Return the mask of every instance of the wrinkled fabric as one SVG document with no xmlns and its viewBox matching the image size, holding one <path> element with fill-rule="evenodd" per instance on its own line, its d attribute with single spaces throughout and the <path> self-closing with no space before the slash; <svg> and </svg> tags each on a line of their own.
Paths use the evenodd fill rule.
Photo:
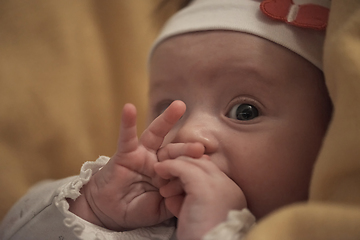
<svg viewBox="0 0 360 240">
<path fill-rule="evenodd" d="M 243 240 L 246 236 L 249 231 L 255 224 L 256 219 L 248 209 L 244 209 L 240 211 L 236 210 L 230 211 L 226 221 L 220 224 L 210 231 L 204 236 L 202 240 L 217 240 L 221 239 L 232 240 Z"/>
<path fill-rule="evenodd" d="M 56 181 L 47 181 L 40 183 L 35 186 L 21 199 L 16 203 L 4 219 L 0 226 L 0 239 L 5 240 L 10 240 L 25 239 L 29 240 L 48 239 L 73 239 L 96 240 L 136 240 L 146 239 L 167 240 L 176 240 L 176 231 L 175 220 L 171 219 L 152 227 L 140 228 L 134 230 L 122 232 L 117 232 L 100 227 L 84 220 L 69 211 L 69 205 L 66 199 L 75 199 L 80 196 L 80 190 L 82 186 L 88 183 L 93 174 L 100 170 L 108 161 L 109 157 L 101 156 L 94 162 L 89 161 L 83 164 L 79 175 Z M 218 225 L 205 236 L 203 240 L 228 239 L 243 239 L 246 234 L 255 223 L 255 217 L 251 214 L 249 210 L 245 209 L 240 211 L 230 211 L 227 221 Z"/>
<path fill-rule="evenodd" d="M 101 154 L 110 156 L 115 152 L 122 106 L 129 101 L 135 104 L 138 110 L 139 133 L 143 130 L 146 123 L 147 91 L 147 53 L 156 34 L 156 28 L 153 21 L 157 1 L 132 0 L 128 1 L 109 0 L 105 1 L 83 0 L 79 1 L 67 0 L 5 0 L 0 2 L 0 192 L 0 222 L 13 204 L 33 185 L 45 179 L 59 179 L 78 174 L 80 168 L 83 162 L 95 159 Z"/>
<path fill-rule="evenodd" d="M 108 157 L 100 157 L 94 162 L 86 162 L 81 169 L 80 175 L 56 181 L 46 181 L 35 186 L 13 207 L 0 226 L 0 239 L 5 240 L 14 240 L 25 239 L 29 240 L 50 239 L 64 239 L 105 240 L 114 240 L 118 239 L 125 240 L 155 239 L 160 240 L 168 240 L 175 239 L 175 221 L 172 219 L 152 227 L 140 228 L 131 231 L 119 232 L 108 230 L 90 223 L 78 217 L 69 211 L 69 205 L 66 199 L 70 198 L 75 200 L 80 194 L 80 188 L 90 180 L 91 176 L 107 163 L 109 159 Z"/>
</svg>

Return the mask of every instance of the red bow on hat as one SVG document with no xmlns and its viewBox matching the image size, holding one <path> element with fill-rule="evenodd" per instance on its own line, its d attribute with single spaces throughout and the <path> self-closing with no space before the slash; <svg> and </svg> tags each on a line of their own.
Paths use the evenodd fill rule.
<svg viewBox="0 0 360 240">
<path fill-rule="evenodd" d="M 329 9 L 323 6 L 317 5 L 312 3 L 308 4 L 294 4 L 292 0 L 265 0 L 260 4 L 260 8 L 262 12 L 271 18 L 278 20 L 283 21 L 289 24 L 305 28 L 309 28 L 318 30 L 322 30 L 326 29 L 329 13 Z"/>
</svg>

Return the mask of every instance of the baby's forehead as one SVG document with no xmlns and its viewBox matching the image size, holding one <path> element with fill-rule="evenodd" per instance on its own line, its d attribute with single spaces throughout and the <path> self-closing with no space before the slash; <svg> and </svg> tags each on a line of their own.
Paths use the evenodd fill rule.
<svg viewBox="0 0 360 240">
<path fill-rule="evenodd" d="M 299 55 L 291 51 L 284 47 L 262 38 L 254 35 L 232 31 L 206 31 L 208 32 L 189 33 L 175 36 L 166 40 L 159 44 L 152 57 L 150 67 L 150 91 L 154 91 L 159 89 L 159 91 L 189 91 L 185 86 L 192 88 L 197 85 L 228 89 L 255 88 L 269 89 L 274 86 L 280 87 L 289 84 L 295 85 L 299 84 L 303 81 L 300 77 L 309 78 L 304 72 L 313 73 L 318 76 L 322 76 L 321 72 L 315 66 Z M 315 86 L 315 83 L 309 87 Z"/>
<path fill-rule="evenodd" d="M 174 74 L 179 71 L 181 72 L 182 66 L 191 65 L 192 72 L 200 71 L 202 65 L 206 65 L 208 70 L 217 71 L 223 75 L 227 72 L 234 71 L 238 73 L 244 70 L 247 72 L 255 71 L 262 72 L 261 69 L 265 69 L 269 66 L 275 69 L 279 67 L 286 68 L 290 71 L 296 71 L 297 68 L 302 68 L 302 65 L 314 66 L 304 58 L 285 47 L 258 36 L 252 34 L 234 31 L 214 30 L 212 31 L 206 31 L 176 35 L 161 42 L 154 51 L 150 63 L 150 71 L 158 70 L 156 74 L 161 74 L 165 69 Z"/>
<path fill-rule="evenodd" d="M 152 53 L 154 56 L 159 50 L 165 53 L 172 50 L 179 55 L 184 55 L 192 52 L 194 48 L 201 50 L 205 53 L 212 53 L 214 58 L 223 55 L 233 55 L 235 56 L 244 53 L 244 49 L 249 50 L 248 53 L 254 56 L 261 55 L 268 55 L 269 53 L 282 54 L 286 53 L 291 55 L 300 56 L 288 48 L 270 41 L 267 39 L 253 34 L 235 31 L 223 30 L 210 30 L 208 31 L 192 32 L 176 35 L 166 39 L 159 43 Z"/>
</svg>

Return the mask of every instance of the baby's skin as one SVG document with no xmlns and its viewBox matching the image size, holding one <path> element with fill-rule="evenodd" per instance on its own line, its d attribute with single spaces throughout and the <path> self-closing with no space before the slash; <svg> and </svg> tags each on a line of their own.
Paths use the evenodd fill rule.
<svg viewBox="0 0 360 240">
<path fill-rule="evenodd" d="M 164 148 L 176 149 L 167 151 L 172 153 L 158 158 L 160 161 L 164 160 L 164 162 L 155 164 L 155 170 L 162 178 L 171 180 L 168 183 L 160 188 L 160 193 L 165 199 L 165 204 L 168 210 L 178 218 L 178 231 L 177 235 L 179 239 L 199 239 L 211 229 L 225 220 L 229 211 L 233 209 L 241 209 L 246 207 L 246 200 L 241 188 L 224 173 L 212 162 L 208 156 L 204 155 L 198 158 L 193 157 L 198 154 L 203 153 L 205 149 L 201 143 L 183 144 L 179 143 L 183 146 L 168 145 Z"/>
<path fill-rule="evenodd" d="M 211 161 L 208 156 L 204 155 L 205 149 L 201 143 L 172 143 L 162 147 L 163 139 L 185 112 L 187 106 L 181 101 L 174 101 L 163 113 L 152 122 L 138 139 L 136 129 L 136 109 L 131 103 L 124 106 L 117 150 L 114 155 L 102 169 L 93 175 L 89 182 L 81 190 L 82 195 L 75 201 L 69 200 L 70 206 L 70 211 L 88 221 L 105 228 L 117 231 L 124 231 L 142 227 L 156 225 L 174 216 L 178 217 L 178 239 L 199 239 L 208 231 L 219 223 L 225 220 L 229 210 L 246 208 L 246 201 L 243 193 L 239 187 Z"/>
</svg>

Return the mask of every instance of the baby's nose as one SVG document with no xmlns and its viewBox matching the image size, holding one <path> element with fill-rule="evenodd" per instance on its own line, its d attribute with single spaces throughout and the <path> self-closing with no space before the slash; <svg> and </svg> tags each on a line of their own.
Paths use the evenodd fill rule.
<svg viewBox="0 0 360 240">
<path fill-rule="evenodd" d="M 188 143 L 188 142 L 192 143 L 197 142 L 202 144 L 205 148 L 205 154 L 209 155 L 217 151 L 219 145 L 218 141 L 216 137 L 216 124 L 210 122 L 203 118 L 198 119 L 194 118 L 189 118 L 178 128 L 174 138 L 172 142 L 177 143 Z"/>
</svg>

